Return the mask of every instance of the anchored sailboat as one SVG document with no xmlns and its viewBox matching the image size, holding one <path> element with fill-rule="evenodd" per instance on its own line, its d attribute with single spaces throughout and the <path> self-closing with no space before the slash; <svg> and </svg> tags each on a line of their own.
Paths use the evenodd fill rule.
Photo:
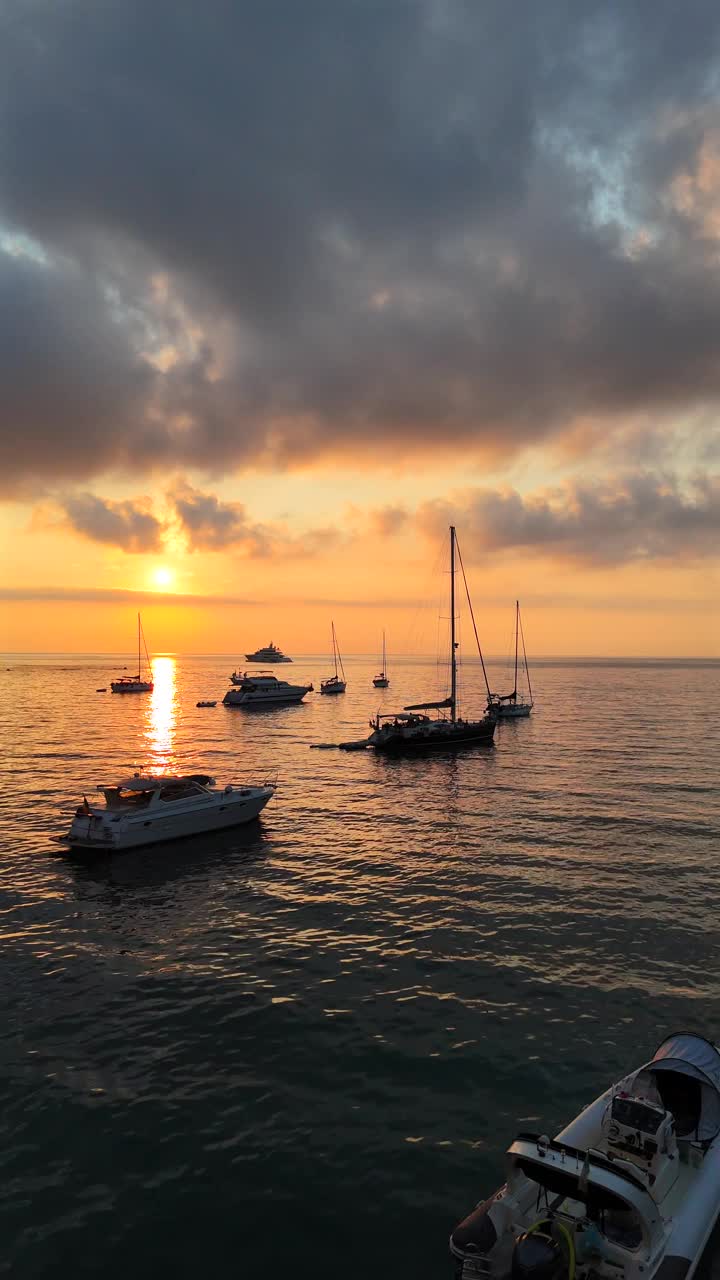
<svg viewBox="0 0 720 1280">
<path fill-rule="evenodd" d="M 137 616 L 138 628 L 138 667 L 137 676 L 123 677 L 111 682 L 111 692 L 116 693 L 131 693 L 152 692 L 154 688 L 153 679 L 142 679 L 141 656 L 141 638 L 143 646 L 149 674 L 151 667 L 141 623 L 140 612 Z"/>
<path fill-rule="evenodd" d="M 450 526 L 450 573 L 451 595 L 450 603 L 451 637 L 450 651 L 451 689 L 450 696 L 440 700 L 407 705 L 402 713 L 391 715 L 377 715 L 370 723 L 371 733 L 366 743 L 379 751 L 398 752 L 436 748 L 451 750 L 467 745 L 492 742 L 497 718 L 492 710 L 479 720 L 465 720 L 458 715 L 456 618 L 455 597 L 455 557 L 457 551 L 481 661 L 482 657 L 465 575 L 454 526 Z M 449 717 L 441 714 L 434 719 L 423 713 L 429 710 L 449 711 Z"/>
<path fill-rule="evenodd" d="M 533 701 L 523 633 L 518 600 L 516 602 L 514 676 L 514 686 L 512 692 L 504 695 L 489 693 L 487 708 L 499 718 L 505 719 L 525 717 L 529 716 L 533 705 Z M 522 644 L 522 651 L 523 663 L 528 690 L 528 697 L 518 693 L 519 638 Z"/>
<path fill-rule="evenodd" d="M 383 629 L 382 658 L 382 667 L 381 671 L 373 680 L 373 686 L 377 688 L 387 688 L 389 685 L 389 679 L 386 674 L 387 670 L 385 631 Z"/>
<path fill-rule="evenodd" d="M 344 693 L 346 689 L 346 683 L 342 661 L 338 648 L 334 622 L 331 622 L 332 640 L 332 653 L 334 664 L 334 675 L 321 682 L 320 693 L 330 695 Z"/>
</svg>

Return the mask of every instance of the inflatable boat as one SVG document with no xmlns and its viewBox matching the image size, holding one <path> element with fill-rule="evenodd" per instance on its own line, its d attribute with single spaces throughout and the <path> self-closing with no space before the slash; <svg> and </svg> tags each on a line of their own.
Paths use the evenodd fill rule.
<svg viewBox="0 0 720 1280">
<path fill-rule="evenodd" d="M 720 1053 L 714 1044 L 694 1034 L 673 1034 L 660 1045 L 651 1061 L 615 1084 L 554 1138 L 521 1132 L 507 1151 L 507 1182 L 457 1226 L 450 1237 L 456 1280 L 625 1280 L 691 1280 L 720 1210 Z"/>
</svg>

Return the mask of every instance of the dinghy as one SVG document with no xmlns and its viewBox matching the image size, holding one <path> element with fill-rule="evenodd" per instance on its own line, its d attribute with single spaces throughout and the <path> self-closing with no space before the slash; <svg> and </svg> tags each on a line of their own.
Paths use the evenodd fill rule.
<svg viewBox="0 0 720 1280">
<path fill-rule="evenodd" d="M 504 1280 L 691 1280 L 720 1210 L 720 1053 L 714 1045 L 695 1034 L 674 1034 L 661 1043 L 652 1060 L 611 1087 L 554 1138 L 521 1132 L 507 1151 L 507 1182 L 454 1229 L 449 1242 L 458 1280 Z"/>
</svg>

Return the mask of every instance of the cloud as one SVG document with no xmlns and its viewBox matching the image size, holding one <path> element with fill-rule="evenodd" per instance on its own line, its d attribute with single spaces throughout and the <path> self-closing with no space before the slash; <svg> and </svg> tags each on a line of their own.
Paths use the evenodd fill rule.
<svg viewBox="0 0 720 1280">
<path fill-rule="evenodd" d="M 241 550 L 250 557 L 264 557 L 272 553 L 274 539 L 273 532 L 269 527 L 250 520 L 247 515 L 245 506 L 238 502 L 222 502 L 216 495 L 202 492 L 182 482 L 169 497 L 182 531 L 187 537 L 191 549 L 217 551 L 231 547 Z"/>
<path fill-rule="evenodd" d="M 186 536 L 190 550 L 218 551 L 232 549 L 249 558 L 295 558 L 327 553 L 348 540 L 338 529 L 328 526 L 307 529 L 297 534 L 290 531 L 286 524 L 278 522 L 263 523 L 254 521 L 248 516 L 245 506 L 241 502 L 222 501 L 214 494 L 200 491 L 182 480 L 167 496 L 182 531 Z"/>
<path fill-rule="evenodd" d="M 163 524 L 148 509 L 148 500 L 129 500 L 114 502 L 106 500 L 89 493 L 83 493 L 67 498 L 60 504 L 70 525 L 77 532 L 91 540 L 116 546 L 127 552 L 143 553 L 159 550 L 162 546 Z"/>
<path fill-rule="evenodd" d="M 639 561 L 690 560 L 716 556 L 720 542 L 720 477 L 700 478 L 687 492 L 673 479 L 637 473 L 604 483 L 574 482 L 560 488 L 523 496 L 515 490 L 471 490 L 457 495 L 456 502 L 438 501 L 422 504 L 415 515 L 421 531 L 436 538 L 453 522 L 461 529 L 461 543 L 473 557 L 490 552 L 523 551 L 598 565 L 629 563 Z"/>
<path fill-rule="evenodd" d="M 708 412 L 702 437 L 709 440 L 720 395 L 717 158 L 714 77 L 720 14 L 713 0 L 611 0 L 604 6 L 535 0 L 407 4 L 322 0 L 305 7 L 292 0 L 186 11 L 170 0 L 54 3 L 7 0 L 0 23 L 0 214 L 8 230 L 0 260 L 1 471 L 7 488 L 120 471 L 135 474 L 186 466 L 210 472 L 253 465 L 284 467 L 341 455 L 375 467 L 379 458 L 421 451 L 503 460 L 593 422 L 592 442 L 623 430 L 629 415 L 652 414 L 659 430 L 681 412 Z"/>
</svg>

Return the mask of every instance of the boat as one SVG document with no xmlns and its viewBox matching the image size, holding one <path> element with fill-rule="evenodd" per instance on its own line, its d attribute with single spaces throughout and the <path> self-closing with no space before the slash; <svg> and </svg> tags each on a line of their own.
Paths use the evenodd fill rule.
<svg viewBox="0 0 720 1280">
<path fill-rule="evenodd" d="M 284 663 L 290 663 L 294 660 L 286 655 L 271 641 L 269 645 L 254 652 L 245 655 L 246 661 L 265 664 Z"/>
<path fill-rule="evenodd" d="M 205 774 L 173 775 L 143 775 L 136 773 L 113 786 L 99 786 L 105 803 L 92 804 L 85 798 L 76 811 L 67 836 L 56 838 L 57 842 L 71 848 L 116 851 L 218 830 L 248 822 L 257 817 L 274 793 L 274 785 L 269 783 L 252 786 L 229 784 L 218 790 L 214 779 Z"/>
<path fill-rule="evenodd" d="M 451 624 L 450 653 L 451 693 L 444 699 L 407 705 L 401 713 L 378 714 L 370 722 L 371 733 L 366 744 L 381 752 L 403 752 L 417 750 L 438 749 L 453 750 L 467 745 L 492 743 L 497 719 L 491 711 L 479 720 L 466 720 L 458 716 L 456 619 L 455 604 L 455 558 L 457 549 L 469 603 L 469 592 L 457 543 L 455 526 L 450 526 L 450 614 Z M 449 716 L 441 714 L 434 719 L 424 713 L 429 710 L 449 711 Z M 470 604 L 476 638 L 477 634 Z"/>
<path fill-rule="evenodd" d="M 150 673 L 150 662 L 142 629 L 140 613 L 138 612 L 137 618 L 138 628 L 138 667 L 137 676 L 124 676 L 111 682 L 111 691 L 118 694 L 152 692 L 154 688 L 153 679 L 143 679 L 143 674 L 141 666 L 141 637 L 148 669 Z"/>
<path fill-rule="evenodd" d="M 515 633 L 514 683 L 512 692 L 502 695 L 489 693 L 488 702 L 488 710 L 492 710 L 498 718 L 503 719 L 529 717 L 533 704 L 532 693 L 526 655 L 524 637 L 520 616 L 519 602 L 516 600 Z M 518 693 L 518 644 L 519 636 L 522 642 L 522 649 L 523 661 L 528 690 L 528 697 Z"/>
<path fill-rule="evenodd" d="M 249 675 L 248 673 L 242 673 L 241 677 L 234 682 L 235 687 L 228 690 L 223 700 L 224 705 L 263 706 L 301 702 L 307 693 L 313 691 L 313 684 L 293 685 L 270 674 Z"/>
<path fill-rule="evenodd" d="M 321 682 L 320 690 L 321 694 L 329 695 L 340 694 L 346 692 L 346 683 L 342 661 L 338 648 L 334 622 L 331 622 L 332 638 L 332 651 L 335 669 L 334 675 Z M 338 666 L 340 673 L 338 675 Z"/>
<path fill-rule="evenodd" d="M 555 1138 L 521 1132 L 506 1152 L 507 1181 L 455 1228 L 449 1240 L 458 1280 L 480 1277 L 489 1280 L 651 1280 L 691 1280 L 720 1211 L 720 1053 L 715 1045 L 697 1035 L 681 1033 L 667 1036 L 648 1063 L 621 1079 L 592 1103 Z"/>
<path fill-rule="evenodd" d="M 382 668 L 380 673 L 374 677 L 372 684 L 376 688 L 385 688 L 389 687 L 389 679 L 386 674 L 387 670 L 386 651 L 385 632 L 383 629 L 382 658 Z"/>
<path fill-rule="evenodd" d="M 196 703 L 197 708 L 211 708 L 217 706 L 217 700 L 201 700 Z"/>
</svg>

